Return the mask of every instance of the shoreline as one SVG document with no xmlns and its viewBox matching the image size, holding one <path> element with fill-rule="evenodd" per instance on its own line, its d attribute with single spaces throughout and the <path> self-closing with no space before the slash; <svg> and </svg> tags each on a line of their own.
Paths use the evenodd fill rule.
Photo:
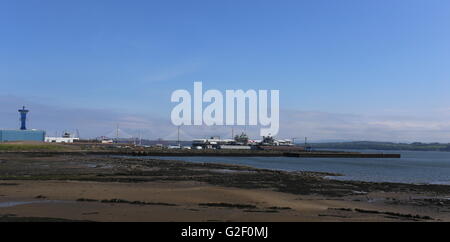
<svg viewBox="0 0 450 242">
<path fill-rule="evenodd" d="M 6 202 L 37 201 L 65 201 L 61 203 L 52 203 L 46 202 L 22 204 L 10 207 L 0 207 L 0 220 L 12 220 L 20 218 L 44 218 L 98 221 L 450 221 L 450 185 L 420 185 L 397 183 L 380 183 L 332 180 L 324 177 L 337 174 L 318 172 L 289 172 L 255 168 L 247 166 L 210 163 L 196 163 L 151 159 L 127 158 L 93 155 L 65 155 L 35 156 L 12 154 L 0 154 L 0 205 Z"/>
<path fill-rule="evenodd" d="M 79 154 L 104 155 L 144 156 L 178 156 L 182 157 L 187 156 L 203 156 L 210 157 L 214 156 L 229 157 L 300 157 L 323 158 L 393 158 L 401 158 L 401 154 L 385 153 L 363 153 L 359 152 L 337 151 L 297 151 L 278 149 L 274 150 L 270 149 L 260 150 L 223 150 L 219 149 L 203 150 L 170 149 L 169 150 L 153 149 L 128 149 L 122 150 L 118 149 L 106 150 L 77 150 L 63 149 L 61 150 L 12 150 L 8 151 L 2 150 L 0 154 L 19 154 L 42 155 L 75 155 Z"/>
</svg>

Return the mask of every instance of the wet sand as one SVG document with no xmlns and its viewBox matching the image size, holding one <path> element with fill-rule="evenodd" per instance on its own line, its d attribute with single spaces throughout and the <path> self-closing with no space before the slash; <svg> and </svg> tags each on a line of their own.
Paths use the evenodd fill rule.
<svg viewBox="0 0 450 242">
<path fill-rule="evenodd" d="M 450 199 L 450 187 L 441 185 L 419 185 L 338 181 L 324 179 L 325 173 L 303 172 L 280 172 L 233 165 L 188 163 L 184 162 L 86 155 L 58 155 L 37 157 L 32 155 L 12 154 L 1 154 L 0 159 L 0 221 L 46 221 L 53 219 L 84 221 L 450 221 Z"/>
</svg>

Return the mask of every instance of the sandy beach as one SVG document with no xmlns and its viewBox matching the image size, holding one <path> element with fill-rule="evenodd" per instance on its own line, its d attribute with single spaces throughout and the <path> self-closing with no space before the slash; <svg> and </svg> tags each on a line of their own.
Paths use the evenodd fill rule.
<svg viewBox="0 0 450 242">
<path fill-rule="evenodd" d="M 310 172 L 284 172 L 221 164 L 207 164 L 132 158 L 91 155 L 66 155 L 36 156 L 17 153 L 5 153 L 0 155 L 0 221 L 450 221 L 450 201 L 446 198 L 450 197 L 450 187 L 442 185 L 418 185 L 387 183 L 375 183 L 331 180 L 323 177 L 331 174 Z"/>
</svg>

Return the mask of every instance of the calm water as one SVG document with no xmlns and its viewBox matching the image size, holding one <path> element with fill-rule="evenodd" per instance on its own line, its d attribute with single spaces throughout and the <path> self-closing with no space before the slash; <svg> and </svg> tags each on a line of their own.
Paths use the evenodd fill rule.
<svg viewBox="0 0 450 242">
<path fill-rule="evenodd" d="M 450 185 L 450 152 L 431 152 L 403 151 L 361 151 L 359 152 L 382 153 L 400 153 L 403 157 L 399 159 L 372 159 L 350 158 L 305 158 L 283 157 L 156 157 L 161 159 L 180 160 L 191 162 L 223 163 L 245 165 L 260 168 L 293 171 L 312 171 L 329 172 L 342 174 L 345 176 L 339 177 L 333 177 L 333 179 L 384 182 L 394 182 L 411 183 L 446 184 Z"/>
<path fill-rule="evenodd" d="M 67 201 L 49 200 L 40 200 L 36 201 L 36 200 L 34 201 L 16 201 L 0 202 L 0 208 L 13 207 L 21 205 L 34 204 L 51 203 L 68 203 Z"/>
</svg>

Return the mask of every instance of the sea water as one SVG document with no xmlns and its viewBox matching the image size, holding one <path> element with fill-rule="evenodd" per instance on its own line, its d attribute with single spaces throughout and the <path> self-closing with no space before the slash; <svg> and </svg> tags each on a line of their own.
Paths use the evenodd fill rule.
<svg viewBox="0 0 450 242">
<path fill-rule="evenodd" d="M 200 162 L 234 164 L 250 166 L 258 168 L 291 171 L 311 171 L 337 173 L 343 175 L 331 179 L 367 181 L 374 182 L 394 182 L 424 184 L 443 184 L 450 185 L 450 152 L 418 151 L 374 151 L 366 150 L 358 152 L 369 153 L 400 153 L 402 158 L 318 158 L 275 157 L 211 157 L 207 156 L 179 157 L 141 157 L 144 158 L 156 158 L 170 160 L 178 160 L 190 162 Z"/>
</svg>

